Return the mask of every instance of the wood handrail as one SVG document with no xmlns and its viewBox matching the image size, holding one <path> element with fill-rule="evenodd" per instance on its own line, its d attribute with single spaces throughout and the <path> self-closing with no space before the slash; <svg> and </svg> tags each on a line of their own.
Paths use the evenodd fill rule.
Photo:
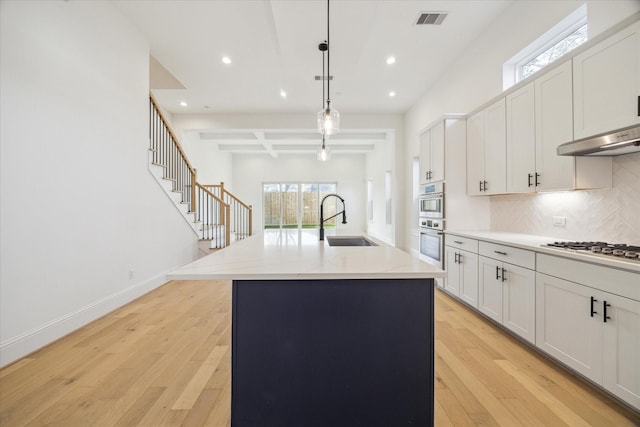
<svg viewBox="0 0 640 427">
<path fill-rule="evenodd" d="M 195 178 L 196 175 L 196 169 L 192 166 L 187 157 L 178 138 L 177 138 L 169 124 L 168 120 L 166 119 L 152 93 L 150 91 L 149 95 L 150 99 L 156 110 L 160 118 L 164 124 L 166 129 L 174 140 L 175 145 L 188 168 Z"/>
<path fill-rule="evenodd" d="M 248 205 L 243 202 L 232 193 L 227 190 L 224 187 L 224 183 L 222 182 L 219 184 L 203 184 L 204 187 L 209 187 L 220 188 L 222 191 L 222 195 L 226 194 L 230 196 L 231 198 L 242 206 L 247 209 L 252 210 L 252 205 Z"/>
<path fill-rule="evenodd" d="M 208 186 L 206 185 L 200 184 L 196 182 L 195 185 L 200 188 L 204 191 L 215 200 L 223 205 L 230 206 L 230 205 L 206 188 Z"/>
</svg>

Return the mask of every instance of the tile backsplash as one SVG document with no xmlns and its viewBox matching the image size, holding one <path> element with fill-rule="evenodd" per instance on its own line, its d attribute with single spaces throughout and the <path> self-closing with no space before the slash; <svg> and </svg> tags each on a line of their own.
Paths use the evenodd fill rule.
<svg viewBox="0 0 640 427">
<path fill-rule="evenodd" d="M 490 210 L 491 230 L 524 233 L 574 240 L 600 240 L 612 243 L 626 243 L 640 246 L 640 153 L 613 157 L 613 188 L 604 190 L 575 191 L 524 195 L 491 196 Z M 553 216 L 566 217 L 566 223 L 564 227 L 553 226 Z"/>
</svg>

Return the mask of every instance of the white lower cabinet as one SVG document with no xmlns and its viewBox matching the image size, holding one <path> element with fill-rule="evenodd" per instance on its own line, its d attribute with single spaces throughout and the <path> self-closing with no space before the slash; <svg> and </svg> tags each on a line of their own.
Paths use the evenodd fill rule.
<svg viewBox="0 0 640 427">
<path fill-rule="evenodd" d="M 535 271 L 516 265 L 502 262 L 483 256 L 479 256 L 479 310 L 486 315 L 531 343 L 535 343 Z"/>
<path fill-rule="evenodd" d="M 640 409 L 640 302 L 610 294 L 602 295 L 603 303 L 611 304 L 606 314 L 611 318 L 602 323 L 603 331 L 603 378 L 602 385 L 620 398 Z"/>
<path fill-rule="evenodd" d="M 569 259 L 528 250 L 447 233 L 445 237 L 447 278 L 445 282 L 445 290 L 542 350 L 561 363 L 584 376 L 640 411 L 640 273 Z"/>
<path fill-rule="evenodd" d="M 476 309 L 478 308 L 478 241 L 474 239 L 453 235 L 445 235 L 445 260 L 447 275 L 445 282 L 445 290 Z"/>
<path fill-rule="evenodd" d="M 478 255 L 474 253 L 449 246 L 447 246 L 445 257 L 448 276 L 445 282 L 445 289 L 450 293 L 456 296 L 474 308 L 478 308 Z"/>
<path fill-rule="evenodd" d="M 555 257 L 539 256 L 540 268 L 554 275 L 536 272 L 536 346 L 558 360 L 596 383 L 636 408 L 640 410 L 640 301 L 594 288 L 593 285 L 606 286 L 610 284 L 620 293 L 636 296 L 638 283 L 638 274 L 567 260 L 559 260 Z M 586 282 L 589 286 L 554 276 L 565 275 L 570 279 Z"/>
<path fill-rule="evenodd" d="M 590 316 L 591 299 L 595 293 L 593 289 L 568 281 L 543 274 L 536 273 L 536 332 L 536 345 L 546 352 L 583 375 L 599 383 L 602 376 L 602 335 L 601 318 Z"/>
</svg>

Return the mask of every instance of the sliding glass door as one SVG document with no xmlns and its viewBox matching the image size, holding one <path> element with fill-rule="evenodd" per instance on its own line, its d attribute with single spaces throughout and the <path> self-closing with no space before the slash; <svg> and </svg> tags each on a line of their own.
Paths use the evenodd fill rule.
<svg viewBox="0 0 640 427">
<path fill-rule="evenodd" d="M 319 228 L 319 207 L 321 199 L 328 194 L 335 193 L 337 188 L 336 183 L 263 183 L 263 220 L 264 228 Z M 336 211 L 336 198 L 330 198 L 324 205 L 325 218 L 334 215 Z M 325 227 L 330 228 L 335 226 L 335 218 L 325 222 Z"/>
</svg>

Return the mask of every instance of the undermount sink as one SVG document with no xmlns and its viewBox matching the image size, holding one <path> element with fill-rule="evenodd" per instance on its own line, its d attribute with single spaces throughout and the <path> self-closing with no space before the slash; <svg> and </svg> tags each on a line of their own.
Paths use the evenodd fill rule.
<svg viewBox="0 0 640 427">
<path fill-rule="evenodd" d="M 376 243 L 361 236 L 327 236 L 326 238 L 329 246 L 378 246 Z"/>
</svg>

